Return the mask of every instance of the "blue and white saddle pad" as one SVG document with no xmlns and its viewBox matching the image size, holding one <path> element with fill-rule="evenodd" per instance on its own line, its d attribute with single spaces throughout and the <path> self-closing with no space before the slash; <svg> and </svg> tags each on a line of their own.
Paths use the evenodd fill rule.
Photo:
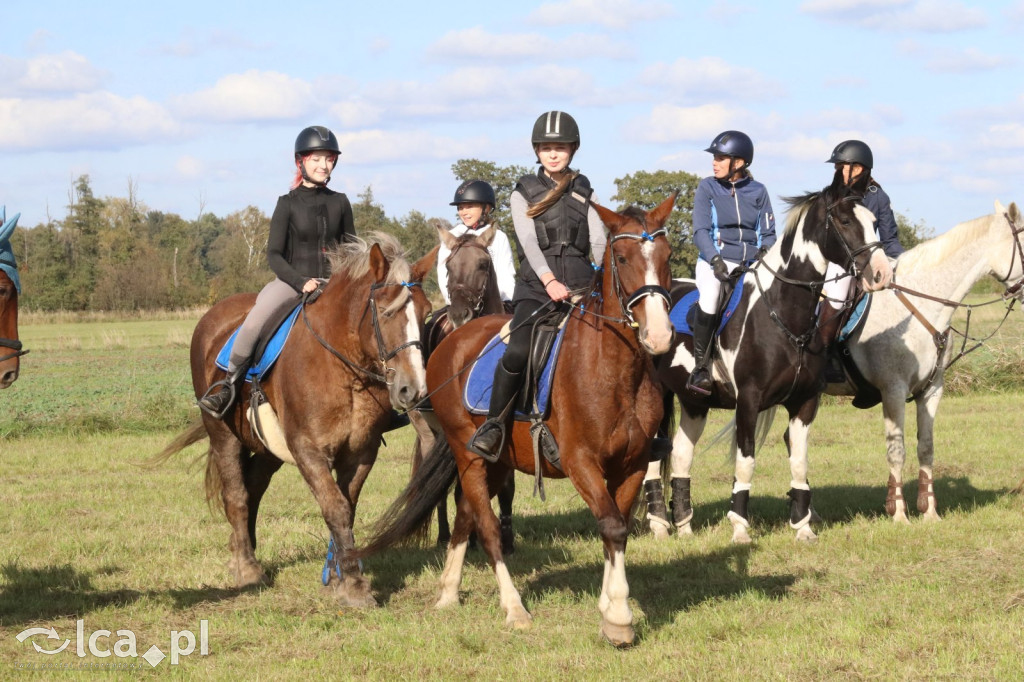
<svg viewBox="0 0 1024 682">
<path fill-rule="evenodd" d="M 693 336 L 693 331 L 687 321 L 688 312 L 697 302 L 700 294 L 695 287 L 694 290 L 686 294 L 675 304 L 670 312 L 670 319 L 677 333 L 681 333 Z M 743 284 L 746 276 L 745 272 L 738 280 L 727 304 L 721 314 L 721 321 L 715 334 L 720 334 L 735 312 L 742 297 Z"/>
<path fill-rule="evenodd" d="M 256 377 L 262 380 L 279 357 L 297 318 L 302 308 L 300 303 L 283 321 L 266 345 L 263 353 L 250 368 L 247 373 L 247 380 Z M 232 333 L 216 358 L 216 365 L 223 370 L 226 370 L 230 359 L 231 351 L 240 327 Z"/>
<path fill-rule="evenodd" d="M 862 321 L 869 305 L 872 294 L 866 291 L 862 297 L 857 301 L 846 323 L 840 331 L 837 342 L 844 342 L 856 329 Z"/>
<path fill-rule="evenodd" d="M 487 414 L 496 366 L 503 356 L 507 348 L 507 343 L 503 341 L 500 334 L 496 334 L 488 343 L 470 368 L 463 394 L 464 407 L 472 414 Z M 562 327 L 558 333 L 536 386 L 536 403 L 540 414 L 547 414 L 553 380 L 554 370 L 566 329 Z M 516 417 L 527 419 L 531 416 L 517 410 Z"/>
</svg>

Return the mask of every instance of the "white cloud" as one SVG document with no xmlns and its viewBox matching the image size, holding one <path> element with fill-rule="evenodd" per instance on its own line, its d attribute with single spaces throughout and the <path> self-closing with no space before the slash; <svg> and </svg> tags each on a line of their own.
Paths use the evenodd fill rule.
<svg viewBox="0 0 1024 682">
<path fill-rule="evenodd" d="M 181 134 L 181 127 L 162 106 L 138 96 L 127 98 L 105 92 L 96 92 L 61 100 L 0 99 L 0 149 L 13 150 L 61 150 L 119 148 L 134 144 L 169 139 Z"/>
<path fill-rule="evenodd" d="M 891 125 L 902 123 L 904 119 L 903 112 L 896 107 L 884 105 L 877 105 L 867 110 L 855 109 L 848 109 L 837 107 L 826 110 L 816 110 L 793 117 L 787 122 L 791 127 L 802 130 L 875 130 Z"/>
<path fill-rule="evenodd" d="M 711 104 L 695 107 L 682 107 L 671 105 L 659 105 L 653 108 L 648 116 L 635 118 L 626 125 L 623 135 L 627 140 L 654 143 L 710 142 L 716 134 L 724 130 L 737 127 L 735 123 L 749 118 L 743 110 L 729 108 L 720 104 Z"/>
<path fill-rule="evenodd" d="M 954 175 L 950 180 L 950 184 L 957 190 L 980 195 L 990 198 L 998 197 L 1001 191 L 1005 190 L 1004 185 L 1000 182 L 991 178 L 983 177 L 960 175 Z"/>
<path fill-rule="evenodd" d="M 943 47 L 934 47 L 925 45 L 913 40 L 906 40 L 900 44 L 899 49 L 904 54 L 924 60 L 926 69 L 932 72 L 941 73 L 966 73 L 993 70 L 1011 65 L 1011 60 L 1003 56 L 987 54 L 974 47 L 970 47 L 962 50 Z"/>
<path fill-rule="evenodd" d="M 177 42 L 160 45 L 156 49 L 156 53 L 180 57 L 195 57 L 207 53 L 217 51 L 239 52 L 264 50 L 270 46 L 266 43 L 255 43 L 245 37 L 229 31 L 215 30 L 198 36 L 188 30 Z"/>
<path fill-rule="evenodd" d="M 741 92 L 746 100 L 781 95 L 782 85 L 764 76 L 754 69 L 733 65 L 718 57 L 701 57 L 696 59 L 680 58 L 671 64 L 657 63 L 646 68 L 639 77 L 640 82 L 648 87 L 664 90 L 668 99 L 692 101 L 714 95 L 726 95 L 732 97 Z"/>
<path fill-rule="evenodd" d="M 984 10 L 969 6 L 958 0 L 808 0 L 801 5 L 800 10 L 832 22 L 847 23 L 867 28 L 889 31 L 919 31 L 931 33 L 946 33 L 983 27 L 989 23 Z"/>
<path fill-rule="evenodd" d="M 623 29 L 640 22 L 656 21 L 674 16 L 675 11 L 671 3 L 655 1 L 627 0 L 565 0 L 561 2 L 556 2 L 542 5 L 528 16 L 529 21 L 543 25 L 576 25 L 591 23 L 617 29 Z"/>
<path fill-rule="evenodd" d="M 1007 148 L 1024 149 L 1024 125 L 1014 121 L 1013 122 L 999 123 L 991 125 L 981 134 L 981 143 L 986 148 L 996 150 L 1006 150 Z"/>
<path fill-rule="evenodd" d="M 11 58 L 0 55 L 0 91 L 10 94 L 63 93 L 88 92 L 96 89 L 108 77 L 107 73 L 95 67 L 83 56 L 70 51 L 42 55 L 26 59 Z"/>
<path fill-rule="evenodd" d="M 319 100 L 312 83 L 280 73 L 250 70 L 241 74 L 232 74 L 222 78 L 211 88 L 173 98 L 170 104 L 175 111 L 185 118 L 221 122 L 288 120 L 304 116 L 314 109 Z"/>
<path fill-rule="evenodd" d="M 181 176 L 187 178 L 198 178 L 203 177 L 205 170 L 205 165 L 203 161 L 191 155 L 185 155 L 178 158 L 174 164 L 175 171 Z"/>
<path fill-rule="evenodd" d="M 613 41 L 603 36 L 572 34 L 557 40 L 537 33 L 505 34 L 491 33 L 479 27 L 465 29 L 448 32 L 426 50 L 428 56 L 445 59 L 468 59 L 490 61 L 527 60 L 534 61 L 550 59 L 554 55 L 571 54 L 577 59 L 587 57 L 600 57 L 612 59 L 627 59 L 633 56 L 634 50 L 625 43 Z"/>
<path fill-rule="evenodd" d="M 459 139 L 433 135 L 423 130 L 406 130 L 388 131 L 380 129 L 338 134 L 339 143 L 343 151 L 345 163 L 353 165 L 371 165 L 398 162 L 414 163 L 425 160 L 443 161 L 449 163 L 454 159 L 478 154 L 480 149 L 486 149 L 489 143 L 487 139 L 479 136 L 471 138 Z"/>
</svg>

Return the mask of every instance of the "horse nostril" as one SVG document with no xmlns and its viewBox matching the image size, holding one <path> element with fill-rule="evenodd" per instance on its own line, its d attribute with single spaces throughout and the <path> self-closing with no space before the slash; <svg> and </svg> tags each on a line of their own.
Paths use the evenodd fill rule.
<svg viewBox="0 0 1024 682">
<path fill-rule="evenodd" d="M 0 379 L 0 386 L 7 387 L 14 383 L 18 376 L 18 372 L 15 370 L 11 370 L 4 373 Z"/>
</svg>

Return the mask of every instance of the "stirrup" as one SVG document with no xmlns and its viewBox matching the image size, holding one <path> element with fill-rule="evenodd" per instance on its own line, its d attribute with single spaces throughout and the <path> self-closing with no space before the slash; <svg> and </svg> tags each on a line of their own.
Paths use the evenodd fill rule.
<svg viewBox="0 0 1024 682">
<path fill-rule="evenodd" d="M 229 376 L 210 385 L 205 393 L 197 401 L 197 405 L 202 411 L 219 420 L 223 420 L 224 417 L 234 404 L 237 396 L 237 392 L 234 380 Z M 204 404 L 204 401 L 215 396 L 224 387 L 229 388 L 229 398 L 219 411 L 215 410 Z"/>
<path fill-rule="evenodd" d="M 488 418 L 481 425 L 472 436 L 466 446 L 469 451 L 480 456 L 490 463 L 497 462 L 504 448 L 506 435 L 506 427 L 503 419 L 499 418 Z M 476 444 L 477 440 L 485 435 L 489 431 L 496 429 L 499 431 L 499 437 L 495 452 L 488 452 Z"/>
<path fill-rule="evenodd" d="M 694 380 L 695 373 L 691 373 L 687 380 L 686 388 L 700 395 L 706 396 L 711 394 L 711 388 L 704 388 L 703 386 L 699 386 Z M 706 368 L 701 368 L 708 376 L 708 383 L 714 385 L 710 378 L 710 374 Z"/>
</svg>

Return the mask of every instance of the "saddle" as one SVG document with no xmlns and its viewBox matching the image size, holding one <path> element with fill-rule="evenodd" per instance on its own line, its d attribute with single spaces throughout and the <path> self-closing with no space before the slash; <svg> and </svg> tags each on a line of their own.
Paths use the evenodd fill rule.
<svg viewBox="0 0 1024 682">
<path fill-rule="evenodd" d="M 269 319 L 260 331 L 258 339 L 253 355 L 254 360 L 246 375 L 246 380 L 263 379 L 269 372 L 279 357 L 302 308 L 302 303 L 293 308 L 286 309 Z M 231 335 L 216 357 L 216 365 L 221 369 L 226 371 L 229 363 L 232 349 L 240 328 L 240 324 Z"/>
<path fill-rule="evenodd" d="M 671 297 L 674 303 L 670 312 L 670 319 L 674 326 L 677 333 L 693 336 L 693 324 L 699 294 L 694 280 L 675 280 L 672 288 Z M 746 273 L 742 273 L 737 279 L 732 279 L 723 285 L 722 297 L 727 299 L 725 306 L 720 308 L 720 320 L 715 333 L 716 337 L 720 335 L 734 314 L 742 297 L 743 283 Z"/>
</svg>

